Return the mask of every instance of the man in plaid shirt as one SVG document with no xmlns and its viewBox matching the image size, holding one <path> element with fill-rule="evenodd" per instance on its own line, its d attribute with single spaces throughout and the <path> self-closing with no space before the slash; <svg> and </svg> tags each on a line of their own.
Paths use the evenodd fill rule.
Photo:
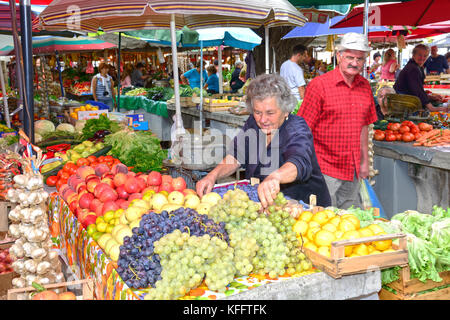
<svg viewBox="0 0 450 320">
<path fill-rule="evenodd" d="M 347 33 L 343 37 L 337 53 L 338 65 L 336 69 L 314 79 L 308 85 L 303 103 L 300 108 L 298 114 L 304 118 L 312 131 L 317 158 L 331 196 L 333 206 L 344 209 L 354 205 L 359 207 L 361 203 L 359 193 L 359 179 L 367 178 L 369 174 L 368 139 L 368 125 L 376 121 L 377 117 L 372 91 L 370 85 L 366 79 L 360 75 L 363 69 L 370 48 L 365 37 L 361 34 L 353 33 Z"/>
</svg>

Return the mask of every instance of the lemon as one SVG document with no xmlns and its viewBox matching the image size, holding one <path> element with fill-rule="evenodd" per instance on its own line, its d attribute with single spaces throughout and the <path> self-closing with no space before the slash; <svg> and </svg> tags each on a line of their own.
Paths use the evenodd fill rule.
<svg viewBox="0 0 450 320">
<path fill-rule="evenodd" d="M 390 238 L 389 240 L 385 240 L 377 241 L 372 242 L 372 244 L 377 250 L 384 251 L 390 248 L 392 243 L 392 241 Z"/>
<path fill-rule="evenodd" d="M 312 242 L 307 242 L 304 246 L 304 248 L 310 249 L 311 250 L 317 252 L 318 249 L 316 245 Z"/>
<path fill-rule="evenodd" d="M 351 214 L 345 214 L 341 216 L 341 219 L 347 219 L 351 221 L 355 226 L 356 230 L 360 228 L 360 223 L 359 219 L 355 216 Z"/>
<path fill-rule="evenodd" d="M 383 252 L 376 250 L 371 251 L 369 254 L 378 254 Z"/>
<path fill-rule="evenodd" d="M 361 238 L 366 237 L 370 237 L 374 236 L 374 234 L 372 230 L 366 227 L 366 228 L 359 229 L 358 231 L 360 235 Z"/>
<path fill-rule="evenodd" d="M 315 228 L 321 228 L 321 226 L 318 222 L 312 221 L 311 220 L 308 224 L 308 228 L 310 229 Z"/>
<path fill-rule="evenodd" d="M 318 211 L 312 218 L 312 221 L 314 221 L 320 224 L 320 225 L 324 225 L 329 220 L 327 215 L 326 212 L 322 211 Z"/>
<path fill-rule="evenodd" d="M 346 240 L 355 239 L 359 238 L 359 234 L 356 230 L 352 230 L 350 231 L 344 232 L 341 238 L 341 239 Z M 351 255 L 355 246 L 349 245 L 350 246 L 345 246 L 345 255 L 346 257 Z"/>
<path fill-rule="evenodd" d="M 341 240 L 344 233 L 345 232 L 340 231 L 336 231 L 335 234 L 336 241 L 337 240 Z"/>
<path fill-rule="evenodd" d="M 302 220 L 306 222 L 310 222 L 313 216 L 313 213 L 309 211 L 305 211 L 301 213 L 299 217 L 299 220 Z"/>
<path fill-rule="evenodd" d="M 334 233 L 337 231 L 337 228 L 334 224 L 330 223 L 326 223 L 326 224 L 322 226 L 322 230 L 326 230 L 331 232 Z"/>
<path fill-rule="evenodd" d="M 327 209 L 322 211 L 325 212 L 328 218 L 329 219 L 330 219 L 336 216 L 336 213 L 334 211 Z"/>
<path fill-rule="evenodd" d="M 342 219 L 338 216 L 336 216 L 332 218 L 327 222 L 330 223 L 336 226 L 337 227 L 338 227 L 341 220 Z"/>
<path fill-rule="evenodd" d="M 300 234 L 304 236 L 305 235 L 307 230 L 308 230 L 308 223 L 302 220 L 298 220 L 293 226 L 293 230 L 296 234 Z"/>
<path fill-rule="evenodd" d="M 309 241 L 314 242 L 314 238 L 315 234 L 316 233 L 321 230 L 319 229 L 321 228 L 316 227 L 314 228 L 309 228 L 307 232 L 307 239 L 308 237 Z"/>
<path fill-rule="evenodd" d="M 314 240 L 315 244 L 319 247 L 326 246 L 331 246 L 331 244 L 334 240 L 335 242 L 335 237 L 333 233 L 329 231 L 325 230 L 321 230 L 314 234 Z"/>
<path fill-rule="evenodd" d="M 330 248 L 327 246 L 321 246 L 317 249 L 317 253 L 318 253 L 325 256 L 330 257 Z"/>
<path fill-rule="evenodd" d="M 391 248 L 388 248 L 388 249 L 381 251 L 384 252 L 394 252 L 397 251 Z"/>
<path fill-rule="evenodd" d="M 353 247 L 352 254 L 356 254 L 362 256 L 370 254 L 369 253 L 369 249 L 368 251 L 367 245 L 363 244 L 359 244 Z"/>
<path fill-rule="evenodd" d="M 350 231 L 355 231 L 356 229 L 356 227 L 353 222 L 352 222 L 348 219 L 341 219 L 340 224 L 339 222 L 338 230 L 345 232 Z M 359 234 L 358 235 L 359 237 Z"/>
<path fill-rule="evenodd" d="M 372 224 L 367 227 L 368 228 L 375 234 L 373 235 L 377 235 L 381 233 L 384 233 L 384 231 L 379 225 L 375 224 Z"/>
<path fill-rule="evenodd" d="M 344 251 L 345 249 L 345 257 L 350 257 L 352 255 L 353 249 L 354 246 L 350 246 L 352 245 L 348 246 L 345 246 Z"/>
<path fill-rule="evenodd" d="M 352 253 L 352 254 L 348 256 L 350 257 L 359 257 L 359 255 L 357 254 Z"/>
<path fill-rule="evenodd" d="M 369 254 L 376 250 L 372 245 L 367 245 L 367 246 L 369 253 Z"/>
</svg>

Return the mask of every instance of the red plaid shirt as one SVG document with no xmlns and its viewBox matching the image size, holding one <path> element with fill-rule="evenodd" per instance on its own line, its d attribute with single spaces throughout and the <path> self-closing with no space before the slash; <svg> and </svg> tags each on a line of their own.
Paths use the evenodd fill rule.
<svg viewBox="0 0 450 320">
<path fill-rule="evenodd" d="M 341 180 L 353 181 L 355 170 L 359 178 L 361 153 L 360 136 L 362 127 L 377 121 L 377 116 L 372 91 L 368 81 L 363 77 L 357 74 L 350 88 L 346 83 L 340 71 L 336 69 L 314 79 L 308 84 L 305 97 L 297 115 L 304 117 L 313 134 L 315 150 L 322 173 Z"/>
</svg>

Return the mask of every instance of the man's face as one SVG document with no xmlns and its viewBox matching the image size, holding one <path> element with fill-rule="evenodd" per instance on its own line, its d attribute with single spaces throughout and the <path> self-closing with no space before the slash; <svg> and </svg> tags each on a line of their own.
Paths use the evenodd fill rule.
<svg viewBox="0 0 450 320">
<path fill-rule="evenodd" d="M 338 62 L 339 64 L 339 68 L 343 74 L 350 76 L 355 76 L 361 73 L 366 59 L 366 54 L 364 51 L 354 50 L 346 50 L 346 51 L 337 53 Z"/>
<path fill-rule="evenodd" d="M 429 54 L 429 52 L 428 50 L 418 49 L 414 55 L 413 54 L 413 59 L 419 66 L 423 66 L 427 59 Z"/>
<path fill-rule="evenodd" d="M 437 56 L 438 54 L 438 48 L 436 46 L 432 46 L 431 49 L 431 55 L 433 56 Z"/>
</svg>

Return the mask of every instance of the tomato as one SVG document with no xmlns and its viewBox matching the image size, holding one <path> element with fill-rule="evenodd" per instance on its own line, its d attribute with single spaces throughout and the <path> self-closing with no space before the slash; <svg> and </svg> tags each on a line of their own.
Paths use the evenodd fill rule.
<svg viewBox="0 0 450 320">
<path fill-rule="evenodd" d="M 410 127 L 408 126 L 402 125 L 399 130 L 399 132 L 403 134 L 403 133 L 410 132 Z"/>
<path fill-rule="evenodd" d="M 422 131 L 431 131 L 433 128 L 433 126 L 426 123 L 421 122 L 421 123 L 418 124 L 419 129 Z"/>
<path fill-rule="evenodd" d="M 396 141 L 396 135 L 393 133 L 389 133 L 391 134 L 386 134 L 386 141 Z"/>
<path fill-rule="evenodd" d="M 64 172 L 64 170 L 59 170 L 57 174 L 57 176 L 59 179 Z"/>
<path fill-rule="evenodd" d="M 419 132 L 414 134 L 415 136 L 415 140 L 418 140 L 422 135 L 423 134 Z"/>
<path fill-rule="evenodd" d="M 90 162 L 88 163 L 92 163 L 96 161 L 97 161 L 97 157 L 92 155 L 91 155 L 87 157 L 87 160 Z"/>
<path fill-rule="evenodd" d="M 402 135 L 402 141 L 406 142 L 410 142 L 415 140 L 415 135 L 409 132 L 407 132 Z"/>
<path fill-rule="evenodd" d="M 386 137 L 385 132 L 384 132 L 380 130 L 376 130 L 374 133 L 374 139 L 377 141 L 383 141 L 385 138 Z"/>
<path fill-rule="evenodd" d="M 67 183 L 67 179 L 59 179 L 56 184 L 56 187 L 58 191 L 60 191 L 58 190 L 62 187 L 61 186 Z"/>
<path fill-rule="evenodd" d="M 394 131 L 398 131 L 400 129 L 401 125 L 400 123 L 392 123 L 390 128 L 387 128 Z"/>
<path fill-rule="evenodd" d="M 105 156 L 99 156 L 101 157 L 97 157 L 99 158 L 97 159 L 99 163 L 103 163 L 105 159 Z"/>
<path fill-rule="evenodd" d="M 406 126 L 410 127 L 415 124 L 411 121 L 406 120 L 401 123 L 402 126 Z"/>
<path fill-rule="evenodd" d="M 398 132 L 396 134 L 395 132 L 396 138 L 397 141 L 401 141 L 402 139 L 402 133 Z"/>
<path fill-rule="evenodd" d="M 56 184 L 58 181 L 59 180 L 57 176 L 49 176 L 46 181 L 46 184 L 51 187 L 57 186 L 56 185 Z"/>
<path fill-rule="evenodd" d="M 88 166 L 90 164 L 88 160 L 85 158 L 80 158 L 79 160 L 78 158 L 76 165 L 79 167 L 84 166 Z"/>
<path fill-rule="evenodd" d="M 121 163 L 119 159 L 114 159 L 113 165 L 120 164 Z"/>
<path fill-rule="evenodd" d="M 420 130 L 417 125 L 413 124 L 414 125 L 410 126 L 410 132 L 414 134 L 418 133 L 419 131 L 420 133 Z"/>
<path fill-rule="evenodd" d="M 67 172 L 64 172 L 63 170 L 63 172 L 59 178 L 59 179 L 63 179 L 68 180 L 68 179 L 70 176 L 71 175 Z"/>
<path fill-rule="evenodd" d="M 96 161 L 94 162 L 93 162 L 89 165 L 93 168 L 94 168 L 100 163 Z"/>
<path fill-rule="evenodd" d="M 111 155 L 107 155 L 106 157 L 105 155 L 105 161 L 108 162 L 113 162 L 114 160 L 114 159 Z"/>
<path fill-rule="evenodd" d="M 394 133 L 392 130 L 389 129 L 384 131 L 385 132 L 385 136 L 386 135 Z"/>
</svg>

